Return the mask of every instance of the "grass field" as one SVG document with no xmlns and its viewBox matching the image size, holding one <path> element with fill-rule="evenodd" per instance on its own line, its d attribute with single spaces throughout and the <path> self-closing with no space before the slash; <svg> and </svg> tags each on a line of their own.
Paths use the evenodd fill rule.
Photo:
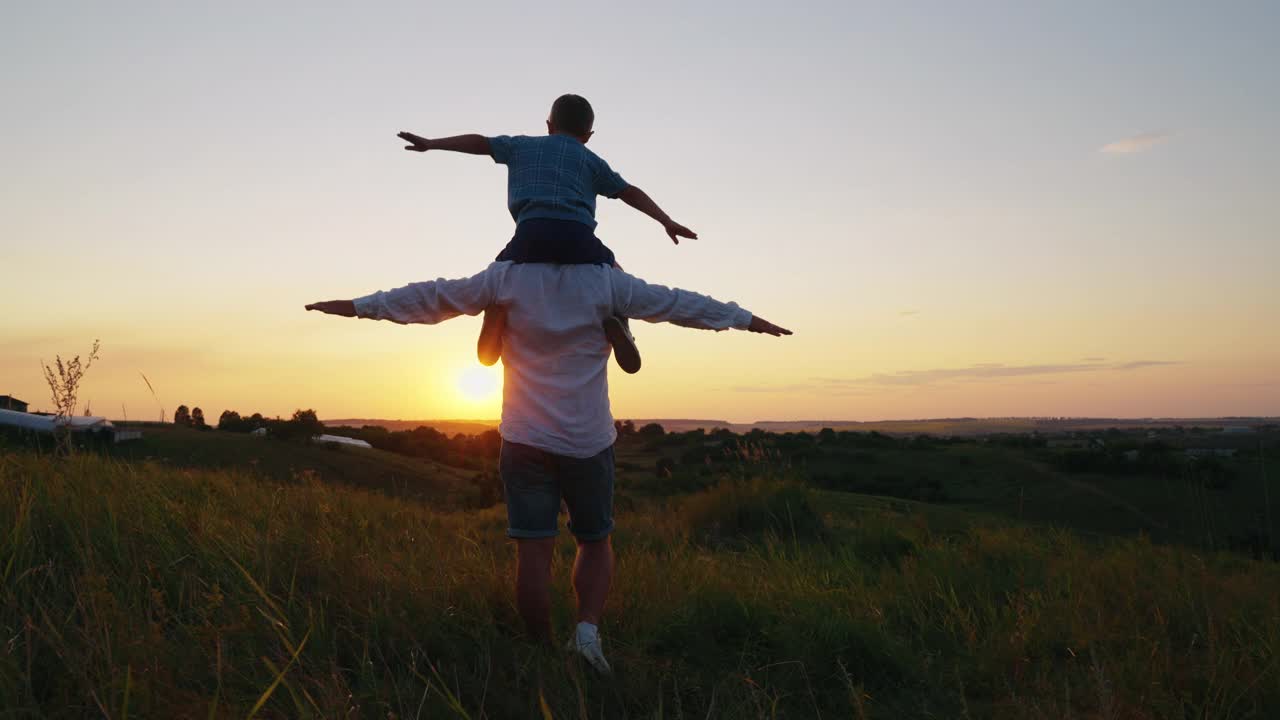
<svg viewBox="0 0 1280 720">
<path fill-rule="evenodd" d="M 472 506 L 480 502 L 475 480 L 478 473 L 418 458 L 412 458 L 372 449 L 347 447 L 337 448 L 259 438 L 240 433 L 201 431 L 169 425 L 147 425 L 141 440 L 110 447 L 111 457 L 131 461 L 154 461 L 184 469 L 228 469 L 247 470 L 258 476 L 284 482 L 307 476 L 323 482 L 340 483 L 375 490 L 402 497 L 425 500 L 444 507 Z"/>
<path fill-rule="evenodd" d="M 684 490 L 658 494 L 640 465 L 654 455 L 640 446 L 624 447 L 617 535 L 618 575 L 603 631 L 616 676 L 601 679 L 560 652 L 525 643 L 508 586 L 513 553 L 503 537 L 503 508 L 448 509 L 449 482 L 466 483 L 469 476 L 432 475 L 443 491 L 428 501 L 337 477 L 348 458 L 362 467 L 404 460 L 191 432 L 150 438 L 152 460 L 80 456 L 64 459 L 0 449 L 0 562 L 4 575 L 0 622 L 0 706 L 12 717 L 236 717 L 701 718 L 810 717 L 1208 718 L 1280 716 L 1280 566 L 1235 555 L 1046 527 L 960 503 L 930 503 L 813 488 L 792 469 L 750 461 L 667 479 Z M 567 574 L 573 543 L 562 537 L 556 572 L 556 625 L 567 634 L 571 613 Z M 251 448 L 286 455 L 226 469 L 190 469 Z M 194 449 L 204 443 L 259 443 L 251 446 Z"/>
</svg>

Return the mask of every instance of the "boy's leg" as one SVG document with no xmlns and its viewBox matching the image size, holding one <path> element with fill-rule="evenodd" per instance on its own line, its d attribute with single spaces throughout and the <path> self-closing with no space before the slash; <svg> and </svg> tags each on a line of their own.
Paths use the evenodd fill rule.
<svg viewBox="0 0 1280 720">
<path fill-rule="evenodd" d="M 630 374 L 637 373 L 641 367 L 641 356 L 624 318 L 612 316 L 604 319 L 603 326 L 606 335 L 613 349 L 614 357 L 620 368 Z"/>
<path fill-rule="evenodd" d="M 494 305 L 485 310 L 483 323 L 477 345 L 477 354 L 480 362 L 487 367 L 495 364 L 501 356 L 502 346 L 502 338 L 506 322 L 506 311 L 505 307 Z"/>
<path fill-rule="evenodd" d="M 641 357 L 633 336 L 630 331 L 628 320 L 622 317 L 612 316 L 604 321 L 604 327 L 606 335 L 614 351 L 615 360 L 624 371 L 630 374 L 636 374 L 641 369 Z M 614 261 L 613 267 L 622 270 L 620 265 Z"/>
</svg>

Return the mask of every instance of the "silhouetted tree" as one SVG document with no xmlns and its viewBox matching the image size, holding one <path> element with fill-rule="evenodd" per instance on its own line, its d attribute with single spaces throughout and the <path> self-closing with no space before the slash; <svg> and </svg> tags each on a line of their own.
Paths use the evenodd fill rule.
<svg viewBox="0 0 1280 720">
<path fill-rule="evenodd" d="M 174 419 L 174 424 L 176 425 L 189 427 L 191 424 L 191 417 L 189 409 L 186 405 L 180 405 L 175 412 Z"/>
<path fill-rule="evenodd" d="M 280 439 L 306 441 L 313 437 L 322 433 L 324 429 L 323 423 L 319 421 L 315 411 L 311 409 L 303 410 L 299 409 L 295 411 L 288 421 L 278 419 L 266 422 L 271 435 Z"/>
<path fill-rule="evenodd" d="M 191 425 L 197 429 L 208 429 L 204 416 L 203 410 L 196 406 L 191 412 Z"/>
<path fill-rule="evenodd" d="M 639 429 L 638 434 L 644 437 L 661 437 L 665 435 L 665 430 L 659 423 L 649 423 Z"/>
<path fill-rule="evenodd" d="M 218 421 L 217 429 L 221 431 L 244 432 L 243 428 L 245 421 L 235 410 L 224 410 L 221 414 Z"/>
</svg>

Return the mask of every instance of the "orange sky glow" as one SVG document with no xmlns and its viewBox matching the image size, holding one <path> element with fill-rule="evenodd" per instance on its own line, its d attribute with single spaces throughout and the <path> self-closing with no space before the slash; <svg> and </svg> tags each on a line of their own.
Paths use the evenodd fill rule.
<svg viewBox="0 0 1280 720">
<path fill-rule="evenodd" d="M 39 362 L 83 353 L 100 337 L 103 355 L 87 376 L 81 398 L 98 415 L 153 420 L 186 403 L 213 419 L 224 409 L 275 415 L 313 407 L 322 418 L 493 419 L 500 413 L 500 369 L 483 370 L 474 357 L 478 317 L 412 328 L 303 313 L 305 302 L 355 296 L 419 280 L 470 275 L 488 264 L 510 236 L 504 169 L 483 158 L 403 152 L 394 134 L 539 133 L 550 101 L 562 92 L 581 92 L 597 107 L 595 151 L 702 238 L 673 247 L 655 223 L 615 201 L 600 200 L 598 232 L 630 273 L 734 302 L 796 332 L 784 339 L 634 323 L 645 369 L 635 376 L 609 372 L 615 416 L 760 420 L 1023 416 L 1181 417 L 1280 414 L 1280 139 L 1280 103 L 1269 68 L 1279 67 L 1273 8 L 1254 18 L 1198 5 L 1155 18 L 1103 5 L 976 4 L 947 18 L 899 7 L 816 2 L 805 14 L 774 7 L 656 5 L 643 13 L 592 5 L 589 32 L 554 53 L 530 44 L 557 20 L 525 4 L 506 5 L 499 24 L 479 5 L 427 10 L 417 2 L 328 9 L 305 15 L 257 3 L 145 7 L 90 5 L 71 15 L 35 3 L 14 11 L 0 30 L 0 79 L 10 111 L 0 115 L 0 392 L 49 408 Z"/>
</svg>

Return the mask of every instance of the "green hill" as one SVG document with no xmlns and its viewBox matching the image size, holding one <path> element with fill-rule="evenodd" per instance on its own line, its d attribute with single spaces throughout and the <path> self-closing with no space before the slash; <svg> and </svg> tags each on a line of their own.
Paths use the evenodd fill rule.
<svg viewBox="0 0 1280 720">
<path fill-rule="evenodd" d="M 355 487 L 360 467 L 386 461 L 382 472 L 410 474 L 386 457 L 298 447 L 276 451 L 254 439 L 155 433 L 145 447 L 165 462 L 82 456 L 62 459 L 0 448 L 0 629 L 0 709 L 16 717 L 336 717 L 999 718 L 1259 718 L 1280 716 L 1280 566 L 1231 555 L 1154 545 L 1144 539 L 1083 539 L 1068 531 L 1027 527 L 953 507 L 808 488 L 790 481 L 725 472 L 701 489 L 660 497 L 633 496 L 619 511 L 618 573 L 604 631 L 615 677 L 599 679 L 559 650 L 531 646 L 522 638 L 509 587 L 512 558 L 501 507 L 457 511 Z M 569 628 L 572 541 L 560 538 L 554 612 L 558 628 Z M 189 469 L 237 458 L 257 459 L 250 470 Z"/>
<path fill-rule="evenodd" d="M 182 468 L 247 470 L 262 477 L 288 482 L 311 478 L 325 482 L 338 483 L 426 500 L 452 507 L 490 505 L 498 499 L 496 484 L 483 473 L 455 468 L 419 458 L 408 457 L 378 450 L 346 446 L 328 446 L 258 437 L 240 433 L 196 430 L 168 425 L 148 425 L 143 430 L 143 439 L 114 446 L 109 450 L 113 457 L 130 461 L 151 460 Z"/>
</svg>

